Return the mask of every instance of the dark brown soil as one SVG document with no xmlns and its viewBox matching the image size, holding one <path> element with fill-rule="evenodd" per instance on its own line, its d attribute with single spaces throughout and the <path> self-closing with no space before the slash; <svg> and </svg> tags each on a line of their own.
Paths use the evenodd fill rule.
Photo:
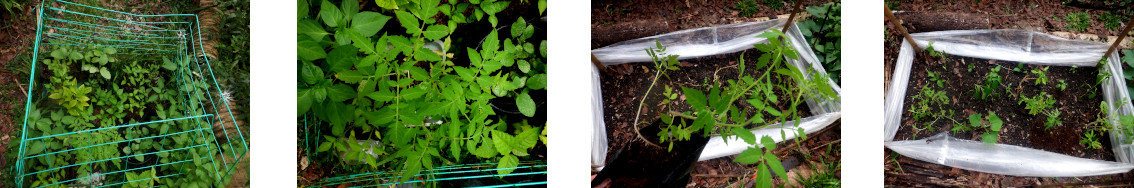
<svg viewBox="0 0 1134 188">
<path fill-rule="evenodd" d="M 1089 149 L 1078 140 L 1090 127 L 1100 114 L 1099 104 L 1102 100 L 1101 90 L 1094 81 L 1098 71 L 1093 67 L 1082 67 L 1023 65 L 1020 72 L 1014 71 L 1019 63 L 950 56 L 945 62 L 915 63 L 911 70 L 910 84 L 907 90 L 905 109 L 911 109 L 921 99 L 916 97 L 923 87 L 929 87 L 935 90 L 944 90 L 951 100 L 944 110 L 953 111 L 956 115 L 951 116 L 959 123 L 967 124 L 969 115 L 980 113 L 987 116 L 990 111 L 995 113 L 1005 122 L 998 143 L 1021 146 L 1059 153 L 1071 156 L 1103 160 L 1114 160 L 1113 154 L 1109 149 L 1109 143 L 1103 143 L 1103 149 Z M 1047 129 L 1044 125 L 1047 116 L 1043 114 L 1030 115 L 1024 104 L 1018 104 L 1022 96 L 1032 97 L 1040 94 L 1044 91 L 1057 101 L 1053 106 L 1063 113 L 1059 116 L 1064 124 Z M 895 140 L 909 140 L 925 138 L 952 128 L 954 122 L 947 120 L 938 120 L 932 125 L 934 131 L 915 132 L 912 126 L 933 121 L 924 119 L 919 122 L 913 121 L 913 113 L 907 111 L 903 113 L 902 125 L 899 129 Z M 983 83 L 988 72 L 996 66 L 1001 66 L 999 73 L 1003 78 L 1000 97 L 986 101 L 973 97 L 975 85 Z M 1047 76 L 1050 81 L 1046 84 L 1036 84 L 1036 75 L 1028 71 L 1042 67 L 1048 67 Z M 979 141 L 983 131 L 963 131 L 950 134 L 958 138 Z M 929 81 L 928 71 L 941 74 L 946 81 L 943 87 L 937 86 Z M 1068 84 L 1065 91 L 1055 86 L 1063 79 Z M 966 69 L 972 63 L 974 68 L 970 72 Z M 1012 93 L 1004 93 L 1005 86 Z M 923 60 L 931 57 L 918 58 Z"/>
</svg>

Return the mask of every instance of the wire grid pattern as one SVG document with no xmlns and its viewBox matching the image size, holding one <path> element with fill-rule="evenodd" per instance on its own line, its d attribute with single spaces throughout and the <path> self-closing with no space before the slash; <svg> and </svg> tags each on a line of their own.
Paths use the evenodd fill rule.
<svg viewBox="0 0 1134 188">
<path fill-rule="evenodd" d="M 158 173 L 151 177 L 130 181 L 123 175 L 127 172 L 137 173 L 155 168 L 170 167 L 183 170 L 183 163 L 191 163 L 197 160 L 215 161 L 211 166 L 203 167 L 213 171 L 209 175 L 221 180 L 225 179 L 235 170 L 238 163 L 246 157 L 248 146 L 243 133 L 235 122 L 218 121 L 217 114 L 228 113 L 228 117 L 233 117 L 206 57 L 202 56 L 204 48 L 200 32 L 200 22 L 195 14 L 142 15 L 106 9 L 63 0 L 41 0 L 38 11 L 37 30 L 29 82 L 28 94 L 17 162 L 14 170 L 17 187 L 24 187 L 25 179 L 44 174 L 65 173 L 81 166 L 112 165 L 122 170 L 84 174 L 72 174 L 64 177 L 75 177 L 41 186 L 64 186 L 98 181 L 97 185 L 84 185 L 90 187 L 121 186 L 128 183 L 174 177 L 190 172 L 180 172 L 172 174 Z M 49 54 L 51 49 L 59 46 L 70 46 L 82 50 L 87 47 L 113 47 L 126 52 L 117 54 L 118 58 L 154 58 L 159 60 L 163 57 L 190 61 L 177 61 L 178 67 L 172 75 L 160 75 L 175 80 L 179 89 L 175 98 L 181 101 L 184 117 L 171 117 L 161 120 L 112 126 L 54 134 L 29 136 L 28 117 L 34 99 L 45 95 L 35 95 L 34 87 L 39 56 Z M 62 167 L 48 161 L 48 169 L 29 169 L 28 163 L 46 160 L 51 161 L 60 154 L 82 153 L 89 152 L 94 147 L 108 147 L 116 149 L 145 139 L 160 143 L 153 152 L 135 152 L 111 158 L 97 158 L 78 161 Z M 32 155 L 28 153 L 29 146 L 39 142 L 40 146 L 69 138 L 73 138 L 120 131 L 124 139 L 100 143 L 89 140 L 81 147 L 64 147 L 55 151 L 46 148 L 42 153 Z M 203 148 L 209 152 L 205 155 L 178 161 L 131 163 L 131 158 L 141 158 L 147 161 L 159 160 L 145 157 L 157 157 L 161 154 L 183 153 L 189 157 L 190 150 Z M 152 126 L 171 123 L 190 124 L 195 128 L 175 132 L 142 134 L 131 128 L 146 126 Z M 164 145 L 177 136 L 193 138 L 191 143 L 184 147 L 172 147 Z M 222 124 L 220 130 L 214 131 L 214 123 Z M 204 84 L 204 88 L 196 88 L 196 84 Z M 57 123 L 50 126 L 64 126 Z"/>
</svg>

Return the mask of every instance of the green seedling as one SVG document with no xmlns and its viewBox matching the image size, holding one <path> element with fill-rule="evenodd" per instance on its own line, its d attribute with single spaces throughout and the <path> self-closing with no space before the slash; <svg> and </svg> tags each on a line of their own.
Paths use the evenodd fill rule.
<svg viewBox="0 0 1134 188">
<path fill-rule="evenodd" d="M 986 74 L 985 79 L 983 83 L 974 85 L 974 98 L 979 98 L 983 100 L 987 100 L 995 97 L 999 97 L 1000 92 L 998 92 L 1002 78 L 998 73 L 1001 69 L 1000 65 L 990 69 L 990 71 Z"/>
<path fill-rule="evenodd" d="M 983 115 L 979 113 L 975 114 L 969 116 L 969 127 L 982 129 L 987 128 L 987 131 L 982 134 L 982 141 L 987 144 L 995 144 L 999 137 L 999 132 L 1002 128 L 1003 122 L 994 112 L 990 111 L 987 116 L 983 116 Z"/>
<path fill-rule="evenodd" d="M 1032 73 L 1036 75 L 1036 80 L 1035 85 L 1044 84 L 1048 83 L 1048 78 L 1046 74 L 1048 69 L 1049 68 L 1045 66 L 1042 68 L 1036 68 L 1031 70 L 1031 74 Z"/>
</svg>

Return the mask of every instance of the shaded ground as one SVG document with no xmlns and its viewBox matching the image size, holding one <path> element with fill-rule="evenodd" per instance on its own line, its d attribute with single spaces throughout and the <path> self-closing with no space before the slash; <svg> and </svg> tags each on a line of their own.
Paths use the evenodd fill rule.
<svg viewBox="0 0 1134 188">
<path fill-rule="evenodd" d="M 918 2 L 906 1 L 885 1 L 894 11 L 912 11 L 969 13 L 983 15 L 988 17 L 990 29 L 1021 29 L 1038 31 L 1047 33 L 1058 32 L 1087 33 L 1102 36 L 1118 35 L 1117 30 L 1109 30 L 1097 19 L 1106 11 L 1086 9 L 1062 5 L 1062 1 L 1049 0 L 1027 1 L 984 0 L 980 3 L 969 1 Z M 886 174 L 885 179 L 887 185 L 932 187 L 1009 187 L 1047 185 L 1080 186 L 1094 184 L 1132 186 L 1128 183 L 1134 181 L 1134 173 L 1128 173 L 1106 176 L 1066 178 L 1050 178 L 1020 177 L 990 174 L 970 171 L 924 162 L 900 156 L 886 148 L 885 153 Z M 1080 147 L 1056 147 L 1052 145 L 1078 145 L 1077 140 L 1081 137 L 1082 128 L 1066 126 L 1057 127 L 1050 131 L 1044 131 L 1041 124 L 1034 124 L 1037 118 L 1026 115 L 1011 117 L 1001 115 L 1000 117 L 1028 124 L 1029 127 L 1007 128 L 1012 135 L 1002 134 L 1000 141 L 1015 144 L 1046 142 L 1040 137 L 1052 137 L 1046 141 L 1061 141 L 1051 145 L 1031 145 L 1036 148 L 1075 156 L 1107 160 L 1113 160 L 1112 152 L 1091 152 Z M 1081 124 L 1097 112 L 1097 101 L 1087 104 L 1095 110 L 1079 108 L 1076 104 L 1085 104 L 1086 97 L 1079 98 L 1067 95 L 1075 92 L 1055 93 L 1048 87 L 1047 92 L 1060 101 L 1055 107 L 1064 107 L 1064 124 Z M 902 38 L 895 28 L 887 21 L 885 39 L 884 69 L 885 87 L 889 90 L 890 81 Z M 1068 30 L 1063 16 L 1075 12 L 1089 12 L 1093 24 L 1084 31 L 1076 32 Z M 926 83 L 913 78 L 924 75 L 925 66 L 915 64 L 909 90 Z M 966 69 L 957 70 L 964 77 L 982 77 L 991 65 L 981 63 L 982 68 L 975 68 L 973 73 L 968 73 Z M 1085 87 L 1081 84 L 1070 84 L 1074 82 L 1094 82 L 1093 75 L 1073 82 L 1070 74 L 1067 80 L 1069 84 L 1068 89 Z M 1021 104 L 1004 104 L 996 109 L 997 113 L 1014 109 L 1023 109 Z M 934 31 L 909 25 L 904 24 L 911 33 Z M 984 109 L 984 113 L 993 106 L 968 103 L 963 105 Z M 915 138 L 927 137 L 949 127 L 943 125 L 934 133 L 923 132 Z M 934 72 L 946 72 L 946 76 L 959 78 L 953 70 L 939 69 Z M 1017 83 L 1024 74 L 1014 73 L 1004 74 L 1002 69 L 1002 76 L 1014 77 Z M 967 98 L 972 94 L 957 94 L 950 92 L 950 97 Z M 957 135 L 961 139 L 975 139 L 972 133 Z M 1068 111 L 1079 114 L 1076 120 L 1069 120 Z M 897 139 L 911 139 L 908 135 L 904 138 L 902 132 L 908 130 L 900 130 Z M 1012 83 L 1016 85 L 1034 86 L 1034 79 L 1024 84 Z M 963 90 L 972 88 L 970 81 L 968 86 L 954 86 Z M 981 111 L 975 110 L 971 112 L 957 111 L 958 114 L 964 115 Z M 1100 139 L 1107 148 L 1109 139 Z M 1024 92 L 1028 97 L 1035 93 Z M 902 117 L 908 119 L 909 114 L 905 113 Z M 1059 83 L 1054 77 L 1051 82 Z M 1009 137 L 1021 138 L 1014 141 Z M 1004 69 L 1014 68 L 1014 64 L 1006 63 L 1013 66 Z M 1025 66 L 1027 71 L 1033 68 Z M 907 99 L 907 106 L 912 103 Z M 1052 131 L 1058 134 L 1047 134 Z M 1050 75 L 1057 71 L 1049 71 Z"/>
</svg>

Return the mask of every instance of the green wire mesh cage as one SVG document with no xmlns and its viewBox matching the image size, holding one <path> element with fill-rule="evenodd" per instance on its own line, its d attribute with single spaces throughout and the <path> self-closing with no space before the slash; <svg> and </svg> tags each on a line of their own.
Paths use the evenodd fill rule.
<svg viewBox="0 0 1134 188">
<path fill-rule="evenodd" d="M 61 0 L 42 0 L 38 10 L 37 30 L 29 80 L 25 115 L 16 165 L 12 169 L 17 187 L 129 187 L 182 186 L 221 187 L 246 157 L 248 147 L 244 132 L 234 121 L 225 92 L 218 85 L 206 57 L 200 31 L 200 22 L 195 14 L 142 15 L 106 9 L 84 3 Z"/>
</svg>

